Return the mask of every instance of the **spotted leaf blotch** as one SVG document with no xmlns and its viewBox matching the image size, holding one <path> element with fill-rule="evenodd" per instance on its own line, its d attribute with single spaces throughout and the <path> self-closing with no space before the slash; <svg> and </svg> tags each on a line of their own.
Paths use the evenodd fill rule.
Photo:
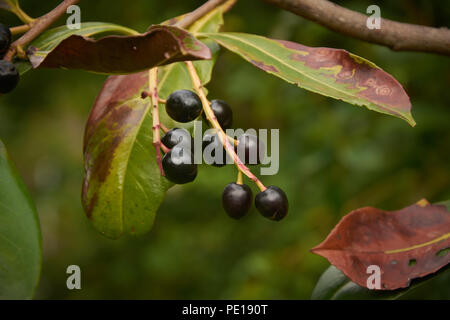
<svg viewBox="0 0 450 320">
<path fill-rule="evenodd" d="M 411 114 L 411 106 L 410 99 L 401 85 L 395 78 L 369 61 L 343 50 L 323 47 L 314 48 L 288 41 L 271 39 L 264 37 L 250 34 L 223 32 L 219 33 L 208 33 L 200 35 L 217 41 L 221 45 L 239 55 L 257 67 L 286 81 L 308 90 L 353 104 L 366 107 L 371 110 L 395 116 L 407 121 L 410 125 L 414 126 L 415 122 Z"/>
<path fill-rule="evenodd" d="M 342 219 L 323 242 L 314 248 L 312 252 L 324 257 L 354 282 L 363 287 L 367 287 L 368 267 L 374 265 L 379 267 L 381 272 L 381 290 L 391 290 L 408 287 L 412 279 L 423 277 L 436 271 L 450 263 L 450 213 L 445 205 L 431 205 L 425 200 L 421 200 L 417 204 L 395 211 L 386 211 L 371 207 L 360 208 L 349 213 Z"/>
</svg>

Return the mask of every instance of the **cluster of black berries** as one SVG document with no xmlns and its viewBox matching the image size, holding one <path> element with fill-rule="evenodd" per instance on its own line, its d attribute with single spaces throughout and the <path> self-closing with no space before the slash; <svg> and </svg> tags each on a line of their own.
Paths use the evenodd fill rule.
<svg viewBox="0 0 450 320">
<path fill-rule="evenodd" d="M 194 158 L 192 150 L 193 138 L 187 130 L 182 128 L 173 128 L 162 137 L 161 141 L 169 150 L 162 159 L 162 164 L 166 178 L 175 183 L 182 184 L 193 181 L 197 175 L 197 166 L 194 162 Z M 172 93 L 166 101 L 166 112 L 175 121 L 185 123 L 192 121 L 200 116 L 202 112 L 202 102 L 196 93 L 188 90 L 179 90 Z M 270 186 L 255 196 L 255 205 L 257 209 L 264 217 L 278 221 L 285 217 L 288 211 L 288 200 L 284 191 L 275 186 Z M 222 197 L 223 206 L 228 215 L 236 220 L 242 218 L 250 209 L 253 198 L 251 190 L 247 185 L 240 183 L 230 183 L 225 187 Z M 243 152 L 240 158 L 244 164 L 260 164 L 264 146 L 253 134 L 243 134 L 237 138 L 237 144 Z M 229 105 L 223 100 L 212 100 L 210 106 L 220 126 L 225 130 L 232 127 L 232 111 Z M 208 147 L 214 160 L 210 164 L 217 167 L 221 167 L 228 163 L 229 156 L 226 151 L 222 149 L 223 159 L 216 161 L 215 156 L 215 150 L 221 149 L 221 142 L 217 134 L 208 134 L 203 135 L 202 145 L 203 151 Z M 252 158 L 256 155 L 256 161 Z"/>
<path fill-rule="evenodd" d="M 17 85 L 19 81 L 19 74 L 14 64 L 9 61 L 4 60 L 0 60 L 0 93 L 3 94 L 8 93 L 14 89 Z M 10 46 L 11 42 L 11 33 L 8 27 L 7 27 L 0 23 L 0 57 L 2 58 L 8 50 Z"/>
</svg>

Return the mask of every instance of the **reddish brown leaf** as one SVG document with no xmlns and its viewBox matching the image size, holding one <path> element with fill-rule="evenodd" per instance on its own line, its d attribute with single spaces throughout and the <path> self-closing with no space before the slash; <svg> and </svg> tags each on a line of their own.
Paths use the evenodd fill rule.
<svg viewBox="0 0 450 320">
<path fill-rule="evenodd" d="M 450 215 L 445 206 L 437 205 L 430 205 L 425 199 L 418 203 L 400 210 L 390 212 L 371 207 L 367 207 L 355 210 L 344 217 L 321 244 L 312 249 L 313 252 L 326 258 L 354 282 L 366 288 L 369 275 L 367 271 L 368 266 L 373 265 L 379 266 L 381 270 L 381 290 L 392 290 L 407 287 L 412 279 L 425 276 L 438 270 L 450 262 L 450 255 L 447 250 L 450 246 Z"/>
<path fill-rule="evenodd" d="M 78 69 L 107 74 L 123 74 L 132 73 L 179 61 L 211 59 L 211 53 L 208 47 L 184 30 L 173 26 L 154 25 L 145 34 L 126 36 L 107 36 L 97 40 L 77 35 L 72 35 L 62 41 L 51 51 L 39 51 L 39 48 L 30 48 L 27 54 L 34 68 L 40 67 L 57 68 Z"/>
</svg>

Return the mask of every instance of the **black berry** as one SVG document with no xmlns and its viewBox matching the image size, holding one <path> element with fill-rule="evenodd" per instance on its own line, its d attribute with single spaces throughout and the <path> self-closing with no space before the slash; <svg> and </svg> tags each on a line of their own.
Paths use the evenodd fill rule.
<svg viewBox="0 0 450 320">
<path fill-rule="evenodd" d="M 3 57 L 3 56 L 8 50 L 10 46 L 11 42 L 11 33 L 9 28 L 2 24 L 0 24 L 0 56 Z"/>
<path fill-rule="evenodd" d="M 193 146 L 193 139 L 189 132 L 185 129 L 183 128 L 174 128 L 170 130 L 162 137 L 161 141 L 164 145 L 170 149 L 179 144 L 186 145 L 192 150 Z"/>
<path fill-rule="evenodd" d="M 220 125 L 223 129 L 227 129 L 232 127 L 233 117 L 232 110 L 230 107 L 225 101 L 216 99 L 211 101 L 211 108 Z M 203 114 L 204 119 L 206 120 L 206 116 L 207 115 Z"/>
<path fill-rule="evenodd" d="M 265 217 L 272 220 L 278 221 L 282 219 L 287 215 L 288 211 L 288 200 L 286 195 L 283 190 L 275 186 L 269 186 L 266 190 L 257 194 L 255 198 L 255 205 L 258 211 Z"/>
<path fill-rule="evenodd" d="M 19 74 L 14 64 L 8 61 L 4 60 L 0 60 L 0 93 L 4 94 L 7 93 L 11 92 L 17 85 L 19 81 Z"/>
<path fill-rule="evenodd" d="M 166 111 L 169 116 L 176 121 L 184 123 L 189 122 L 195 119 L 199 116 L 202 111 L 202 104 L 200 99 L 197 94 L 191 91 L 187 90 L 177 90 L 171 94 L 168 98 L 166 102 Z"/>
<path fill-rule="evenodd" d="M 225 210 L 227 214 L 231 217 L 235 219 L 239 219 L 243 217 L 248 211 L 251 205 L 252 201 L 252 193 L 250 188 L 246 184 L 229 183 L 225 188 L 222 195 L 222 203 Z"/>
<path fill-rule="evenodd" d="M 217 167 L 221 167 L 225 165 L 228 160 L 231 164 L 231 160 L 226 151 L 223 147 L 217 134 L 206 133 L 203 137 L 202 144 L 202 149 L 204 153 L 204 159 L 206 163 Z M 221 150 L 222 156 L 218 155 L 217 156 L 218 159 L 216 159 L 216 151 Z M 205 151 L 206 148 L 206 153 Z"/>
<path fill-rule="evenodd" d="M 264 157 L 265 149 L 264 143 L 259 140 L 256 135 L 249 134 L 245 133 L 238 137 L 237 153 L 239 157 L 244 164 L 260 164 Z"/>
<path fill-rule="evenodd" d="M 165 175 L 167 179 L 177 184 L 184 184 L 192 181 L 196 178 L 197 174 L 197 166 L 194 162 L 194 157 L 191 151 L 180 146 L 175 146 L 166 154 L 163 156 L 162 163 Z"/>
</svg>

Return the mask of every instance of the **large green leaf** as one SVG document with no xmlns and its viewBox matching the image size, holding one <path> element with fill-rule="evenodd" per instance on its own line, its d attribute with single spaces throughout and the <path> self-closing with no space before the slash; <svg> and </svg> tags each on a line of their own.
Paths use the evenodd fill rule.
<svg viewBox="0 0 450 320">
<path fill-rule="evenodd" d="M 321 276 L 312 294 L 312 299 L 341 300 L 367 300 L 380 299 L 384 300 L 403 299 L 450 299 L 450 292 L 449 288 L 450 280 L 450 267 L 448 266 L 436 273 L 423 278 L 414 280 L 408 288 L 390 291 L 386 291 L 370 290 L 360 286 L 349 279 L 339 270 L 335 266 L 330 266 Z"/>
<path fill-rule="evenodd" d="M 141 100 L 141 92 L 148 89 L 148 71 L 135 74 L 109 77 L 103 87 L 91 112 L 86 128 L 84 144 L 85 168 L 85 177 L 83 187 L 83 205 L 87 215 L 96 229 L 109 238 L 117 238 L 124 234 L 143 234 L 152 227 L 157 210 L 164 197 L 165 191 L 173 185 L 161 175 L 155 160 L 155 152 L 152 142 L 152 119 L 149 99 Z M 192 89 L 192 82 L 183 63 L 175 63 L 159 68 L 159 79 L 158 86 L 160 98 L 167 98 L 169 94 L 178 89 Z M 222 21 L 222 11 L 219 7 L 191 27 L 200 30 L 210 30 L 217 31 Z M 214 59 L 194 62 L 204 84 L 210 81 Z M 172 121 L 167 115 L 164 106 L 160 105 L 160 120 L 168 127 L 181 126 Z M 215 57 L 218 48 L 210 44 Z"/>
<path fill-rule="evenodd" d="M 353 104 L 363 106 L 375 111 L 395 116 L 403 119 L 412 125 L 416 124 L 411 115 L 411 104 L 408 96 L 401 85 L 390 75 L 371 62 L 348 52 L 344 50 L 328 48 L 314 48 L 287 41 L 270 39 L 265 37 L 250 34 L 221 32 L 222 33 L 205 33 L 201 35 L 216 41 L 223 46 L 239 55 L 257 67 L 267 72 L 305 89 Z"/>
<path fill-rule="evenodd" d="M 41 267 L 41 237 L 39 223 L 35 207 L 17 171 L 12 163 L 2 142 L 0 140 L 0 299 L 30 299 L 38 283 Z"/>
<path fill-rule="evenodd" d="M 85 22 L 80 24 L 80 29 L 69 29 L 66 25 L 47 30 L 34 40 L 30 45 L 31 48 L 39 48 L 34 54 L 45 55 L 51 51 L 62 41 L 72 35 L 77 35 L 89 37 L 105 33 L 110 33 L 130 35 L 138 33 L 133 30 L 116 24 L 99 22 Z M 33 68 L 29 61 L 19 61 L 17 64 L 21 75 Z"/>
</svg>

